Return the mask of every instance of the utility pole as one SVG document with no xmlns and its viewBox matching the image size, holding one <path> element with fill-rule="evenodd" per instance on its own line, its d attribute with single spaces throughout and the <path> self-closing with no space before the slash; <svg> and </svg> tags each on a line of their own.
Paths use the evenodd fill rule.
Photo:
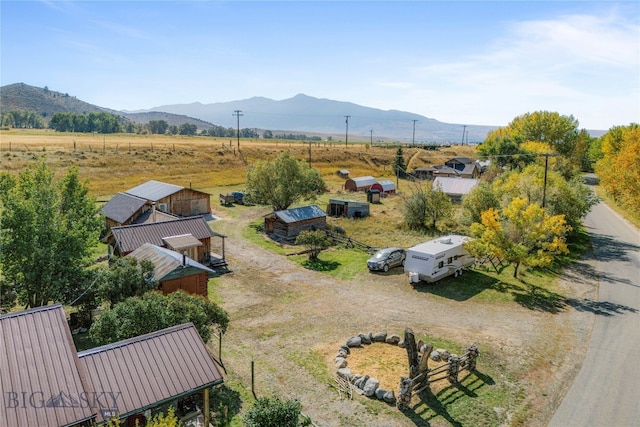
<svg viewBox="0 0 640 427">
<path fill-rule="evenodd" d="M 308 161 L 309 166 L 311 166 L 312 152 L 311 148 L 312 146 L 312 142 L 311 140 L 309 141 L 308 156 L 309 156 Z"/>
<path fill-rule="evenodd" d="M 468 126 L 464 125 L 463 126 L 463 131 L 462 140 L 461 144 L 464 145 L 466 131 L 466 127 Z"/>
<path fill-rule="evenodd" d="M 234 110 L 234 111 L 233 115 L 237 117 L 237 142 L 238 152 L 240 149 L 240 133 L 239 122 L 240 116 L 243 116 L 242 111 L 243 110 Z"/>
<path fill-rule="evenodd" d="M 348 144 L 348 126 L 350 115 L 346 115 L 344 117 L 347 119 L 345 120 L 346 126 L 345 142 L 345 146 L 349 145 Z"/>
<path fill-rule="evenodd" d="M 543 184 L 543 191 L 542 208 L 545 209 L 546 199 L 546 191 L 547 177 L 548 163 L 549 153 L 544 153 L 545 159 L 544 179 Z"/>
<path fill-rule="evenodd" d="M 415 125 L 418 120 L 414 119 L 411 121 L 413 122 L 413 126 L 412 141 L 412 145 L 415 145 Z"/>
<path fill-rule="evenodd" d="M 372 147 L 373 141 L 372 137 L 373 131 L 373 130 L 370 130 L 370 143 Z"/>
</svg>

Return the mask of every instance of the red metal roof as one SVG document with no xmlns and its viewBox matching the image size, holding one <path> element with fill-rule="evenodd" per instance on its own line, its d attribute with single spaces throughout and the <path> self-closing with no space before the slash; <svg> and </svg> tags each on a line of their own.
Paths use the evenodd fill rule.
<svg viewBox="0 0 640 427">
<path fill-rule="evenodd" d="M 82 352 L 78 354 L 81 363 L 89 373 L 88 384 L 94 390 L 110 391 L 116 395 L 117 408 L 114 408 L 121 417 L 140 412 L 150 407 L 175 398 L 222 382 L 222 377 L 214 361 L 192 323 L 188 323 Z M 98 413 L 98 422 L 111 415 Z"/>
<path fill-rule="evenodd" d="M 84 368 L 79 362 L 63 309 L 61 304 L 57 304 L 0 316 L 0 390 L 3 404 L 0 408 L 0 427 L 66 426 L 92 418 L 94 414 L 86 399 L 88 391 L 83 386 L 83 381 L 86 376 Z"/>
</svg>

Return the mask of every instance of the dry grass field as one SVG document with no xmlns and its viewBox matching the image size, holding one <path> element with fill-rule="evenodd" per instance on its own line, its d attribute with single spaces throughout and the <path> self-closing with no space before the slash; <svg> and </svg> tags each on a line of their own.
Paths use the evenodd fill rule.
<svg viewBox="0 0 640 427">
<path fill-rule="evenodd" d="M 148 180 L 153 179 L 209 191 L 216 220 L 211 222 L 212 228 L 229 236 L 226 245 L 231 272 L 210 281 L 210 297 L 229 313 L 231 321 L 219 350 L 217 341 L 209 344 L 214 355 L 221 351 L 226 385 L 238 393 L 244 410 L 252 404 L 251 365 L 255 364 L 254 390 L 259 397 L 274 395 L 301 400 L 303 411 L 319 426 L 545 426 L 581 365 L 593 321 L 593 312 L 571 307 L 584 307 L 595 295 L 598 283 L 580 274 L 581 268 L 569 268 L 562 276 L 542 277 L 537 273 L 524 271 L 519 282 L 510 279 L 508 270 L 499 277 L 480 271 L 466 272 L 461 282 L 448 279 L 436 285 L 410 286 L 399 268 L 384 274 L 370 274 L 361 260 L 367 256 L 354 250 L 333 249 L 320 254 L 327 271 L 305 269 L 300 259 L 283 255 L 297 249 L 265 241 L 250 228 L 270 210 L 263 206 L 220 207 L 216 194 L 243 187 L 247 166 L 259 159 L 271 158 L 286 149 L 308 161 L 309 144 L 242 140 L 240 153 L 235 140 L 192 137 L 57 134 L 45 131 L 1 131 L 0 136 L 0 172 L 17 173 L 28 164 L 42 158 L 62 174 L 68 166 L 77 166 L 98 201 Z M 339 346 L 354 334 L 383 331 L 400 335 L 410 326 L 418 337 L 459 354 L 468 345 L 475 342 L 481 350 L 477 373 L 465 375 L 459 385 L 435 384 L 432 391 L 415 397 L 408 411 L 401 412 L 393 406 L 359 396 L 344 400 L 331 385 L 335 372 L 332 362 Z M 343 179 L 336 176 L 337 169 L 350 169 L 351 176 L 368 175 L 390 179 L 395 148 L 371 147 L 364 143 L 345 145 L 321 143 L 311 145 L 311 164 L 322 172 L 330 191 L 317 201 L 321 207 L 330 196 L 343 195 Z M 348 234 L 373 246 L 410 246 L 429 238 L 402 228 L 401 193 L 372 206 L 372 215 L 364 220 L 330 219 L 332 224 L 344 227 Z M 375 344 L 354 350 L 348 361 L 351 370 L 380 378 L 383 387 L 397 390 L 399 375 L 406 375 L 406 353 L 396 347 Z M 474 147 L 456 146 L 434 151 L 408 147 L 404 151 L 409 168 L 439 163 L 458 155 L 474 157 Z M 400 180 L 399 191 L 408 194 L 415 184 Z M 237 415 L 231 425 L 241 425 Z M 347 197 L 364 199 L 362 194 Z"/>
</svg>

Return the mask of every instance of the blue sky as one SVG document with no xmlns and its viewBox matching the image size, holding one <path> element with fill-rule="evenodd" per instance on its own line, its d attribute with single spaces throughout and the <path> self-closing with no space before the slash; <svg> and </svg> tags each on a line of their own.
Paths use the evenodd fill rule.
<svg viewBox="0 0 640 427">
<path fill-rule="evenodd" d="M 92 104 L 119 110 L 145 109 L 168 104 L 225 102 L 259 96 L 280 100 L 300 94 L 351 102 L 370 107 L 408 111 L 449 123 L 503 126 L 519 115 L 538 110 L 554 111 L 577 118 L 581 128 L 604 129 L 640 121 L 640 2 L 472 1 L 371 1 L 226 1 L 171 2 L 167 1 L 1 1 L 0 84 L 22 83 L 67 93 Z"/>
</svg>

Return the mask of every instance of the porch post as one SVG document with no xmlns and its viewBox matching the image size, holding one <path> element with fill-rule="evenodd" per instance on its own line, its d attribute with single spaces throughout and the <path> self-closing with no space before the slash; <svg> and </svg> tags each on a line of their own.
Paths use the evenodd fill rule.
<svg viewBox="0 0 640 427">
<path fill-rule="evenodd" d="M 205 388 L 203 391 L 203 396 L 204 406 L 203 410 L 204 414 L 203 413 L 204 419 L 204 425 L 205 427 L 209 427 L 210 423 L 210 403 L 209 388 Z"/>
</svg>

